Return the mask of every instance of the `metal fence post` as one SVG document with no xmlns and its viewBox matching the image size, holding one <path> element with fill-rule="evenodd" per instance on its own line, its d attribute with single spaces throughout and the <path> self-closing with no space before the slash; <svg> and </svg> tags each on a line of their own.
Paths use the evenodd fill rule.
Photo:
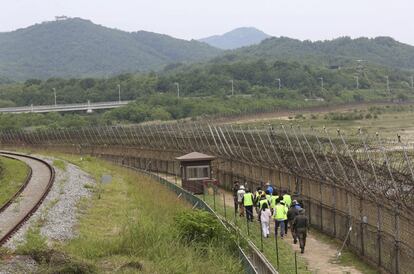
<svg viewBox="0 0 414 274">
<path fill-rule="evenodd" d="M 295 273 L 298 274 L 297 261 L 297 253 L 295 250 L 294 255 L 295 269 Z"/>
<path fill-rule="evenodd" d="M 216 211 L 216 190 L 214 186 L 213 187 L 213 199 L 214 211 Z"/>
<path fill-rule="evenodd" d="M 261 250 L 259 251 L 263 252 L 263 227 L 262 222 L 258 222 L 260 223 L 260 227 L 261 241 Z"/>
<path fill-rule="evenodd" d="M 246 216 L 246 221 L 247 231 L 247 235 L 250 236 L 250 233 L 249 220 L 247 217 L 247 213 L 245 208 Z"/>
<path fill-rule="evenodd" d="M 226 207 L 226 203 L 225 194 L 223 191 L 223 200 L 224 212 L 224 216 L 226 220 L 227 218 L 227 214 L 226 211 L 227 213 Z"/>
<path fill-rule="evenodd" d="M 395 217 L 394 221 L 395 237 L 394 242 L 395 240 L 395 273 L 398 274 L 400 273 L 400 213 L 398 205 L 395 210 Z"/>
<path fill-rule="evenodd" d="M 275 228 L 275 246 L 276 252 L 277 264 L 277 268 L 279 271 L 279 254 L 278 245 L 277 232 L 277 228 Z M 276 223 L 275 221 L 275 225 L 276 227 Z"/>
</svg>

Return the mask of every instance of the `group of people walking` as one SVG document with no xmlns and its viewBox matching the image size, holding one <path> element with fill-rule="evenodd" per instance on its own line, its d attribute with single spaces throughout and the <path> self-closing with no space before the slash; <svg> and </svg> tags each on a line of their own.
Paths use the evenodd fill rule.
<svg viewBox="0 0 414 274">
<path fill-rule="evenodd" d="M 268 238 L 270 235 L 270 227 L 271 219 L 274 219 L 275 225 L 275 235 L 276 237 L 280 226 L 280 236 L 282 240 L 290 228 L 295 245 L 299 241 L 301 253 L 304 253 L 307 233 L 309 229 L 309 221 L 305 214 L 305 210 L 302 203 L 292 199 L 291 195 L 285 189 L 280 193 L 269 183 L 267 183 L 264 190 L 259 186 L 254 193 L 243 185 L 236 181 L 233 187 L 233 193 L 235 209 L 235 213 L 242 217 L 246 216 L 248 222 L 254 222 L 254 208 L 256 212 L 258 220 L 261 224 L 263 237 Z"/>
</svg>

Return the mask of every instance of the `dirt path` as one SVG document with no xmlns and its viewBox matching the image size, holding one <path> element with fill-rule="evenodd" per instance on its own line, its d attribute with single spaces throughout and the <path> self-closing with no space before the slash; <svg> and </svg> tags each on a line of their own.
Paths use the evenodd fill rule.
<svg viewBox="0 0 414 274">
<path fill-rule="evenodd" d="M 304 254 L 301 254 L 299 244 L 294 244 L 292 236 L 289 230 L 288 236 L 283 240 L 290 244 L 293 250 L 298 252 L 296 253 L 301 256 L 307 261 L 309 269 L 314 273 L 321 274 L 344 274 L 342 273 L 358 274 L 363 273 L 351 266 L 345 266 L 338 264 L 334 263 L 335 257 L 336 259 L 337 249 L 333 245 L 325 243 L 316 239 L 312 234 L 312 232 L 307 236 L 307 240 Z M 233 199 L 231 193 L 220 189 L 220 193 L 225 193 L 226 205 L 233 206 Z M 274 231 L 274 222 L 271 226 L 271 231 Z M 223 200 L 222 195 L 219 195 L 220 199 Z"/>
</svg>

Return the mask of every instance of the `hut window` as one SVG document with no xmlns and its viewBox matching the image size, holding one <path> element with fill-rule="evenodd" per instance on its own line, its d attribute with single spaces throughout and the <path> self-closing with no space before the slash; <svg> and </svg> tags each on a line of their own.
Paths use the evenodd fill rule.
<svg viewBox="0 0 414 274">
<path fill-rule="evenodd" d="M 210 170 L 209 166 L 191 166 L 187 167 L 187 176 L 188 180 L 194 180 L 205 179 L 209 179 L 210 177 Z"/>
</svg>

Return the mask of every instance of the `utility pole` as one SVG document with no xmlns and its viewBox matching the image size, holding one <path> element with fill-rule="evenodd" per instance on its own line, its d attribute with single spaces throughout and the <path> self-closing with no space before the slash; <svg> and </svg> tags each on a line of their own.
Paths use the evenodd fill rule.
<svg viewBox="0 0 414 274">
<path fill-rule="evenodd" d="M 323 77 L 319 77 L 319 78 L 321 81 L 321 90 L 323 93 L 324 87 L 324 82 Z"/>
<path fill-rule="evenodd" d="M 176 85 L 177 91 L 177 98 L 180 98 L 180 92 L 179 83 L 177 82 L 173 83 Z"/>
<path fill-rule="evenodd" d="M 121 102 L 121 85 L 120 84 L 116 85 L 118 86 L 118 100 L 120 104 Z"/>
<path fill-rule="evenodd" d="M 356 82 L 356 89 L 359 89 L 359 76 L 355 76 Z"/>
<path fill-rule="evenodd" d="M 54 105 L 57 106 L 57 99 L 56 92 L 56 88 L 53 88 L 54 94 Z"/>
<path fill-rule="evenodd" d="M 414 90 L 414 76 L 413 75 L 409 78 L 411 78 L 411 89 Z"/>
<path fill-rule="evenodd" d="M 231 84 L 231 93 L 233 97 L 234 95 L 234 80 L 232 80 L 234 79 L 230 80 Z"/>
<path fill-rule="evenodd" d="M 390 76 L 385 76 L 386 80 L 387 92 L 390 93 L 389 77 Z"/>
<path fill-rule="evenodd" d="M 275 79 L 278 81 L 278 88 L 280 91 L 281 87 L 281 79 L 279 78 Z"/>
</svg>

